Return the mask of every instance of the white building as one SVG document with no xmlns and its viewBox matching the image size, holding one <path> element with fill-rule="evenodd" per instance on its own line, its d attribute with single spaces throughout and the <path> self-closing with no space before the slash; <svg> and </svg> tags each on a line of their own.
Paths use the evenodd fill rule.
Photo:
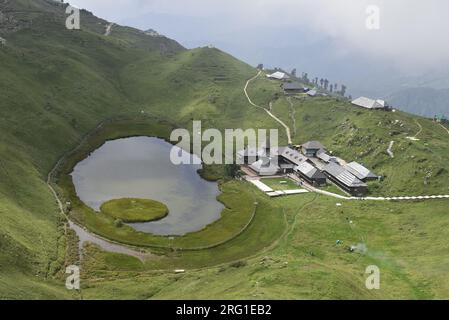
<svg viewBox="0 0 449 320">
<path fill-rule="evenodd" d="M 267 75 L 268 78 L 276 80 L 286 80 L 290 78 L 288 75 L 283 72 L 278 71 L 272 74 Z"/>
<path fill-rule="evenodd" d="M 383 100 L 377 99 L 379 100 L 375 100 L 365 97 L 361 97 L 352 101 L 352 104 L 357 106 L 360 107 L 368 109 L 387 109 L 388 107 L 387 103 Z"/>
</svg>

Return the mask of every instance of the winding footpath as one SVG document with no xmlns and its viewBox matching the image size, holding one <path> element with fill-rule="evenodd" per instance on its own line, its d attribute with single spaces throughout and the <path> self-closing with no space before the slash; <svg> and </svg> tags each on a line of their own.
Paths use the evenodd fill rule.
<svg viewBox="0 0 449 320">
<path fill-rule="evenodd" d="M 449 135 L 449 129 L 445 127 L 445 126 L 440 123 L 439 124 Z"/>
<path fill-rule="evenodd" d="M 290 106 L 290 116 L 292 120 L 293 126 L 293 134 L 295 137 L 297 133 L 296 124 L 296 111 L 293 103 L 291 99 L 291 97 L 287 97 L 287 100 Z"/>
<path fill-rule="evenodd" d="M 288 144 L 291 145 L 293 144 L 292 141 L 290 128 L 281 120 L 277 117 L 269 110 L 254 103 L 251 99 L 247 91 L 249 84 L 256 79 L 261 75 L 262 71 L 258 71 L 260 72 L 255 76 L 247 81 L 244 90 L 245 95 L 249 103 L 253 106 L 264 111 L 272 118 L 276 121 L 283 127 L 285 128 L 288 141 Z"/>
<path fill-rule="evenodd" d="M 391 158 L 394 158 L 394 154 L 392 150 L 392 149 L 394 145 L 395 141 L 391 141 L 387 150 L 387 152 Z"/>
<path fill-rule="evenodd" d="M 109 36 L 111 34 L 112 28 L 114 24 L 115 23 L 109 23 L 111 24 L 107 25 L 104 35 L 105 36 Z"/>
<path fill-rule="evenodd" d="M 418 122 L 419 121 L 415 119 L 416 124 L 419 126 L 419 130 L 414 136 L 414 138 L 416 138 L 422 133 L 423 129 L 422 125 Z M 449 131 L 448 132 L 449 134 Z"/>
<path fill-rule="evenodd" d="M 68 222 L 69 227 L 74 230 L 77 235 L 79 239 L 79 249 L 81 254 L 84 243 L 89 242 L 98 246 L 103 250 L 107 252 L 124 254 L 135 257 L 142 261 L 142 262 L 155 256 L 153 254 L 132 249 L 131 247 L 114 242 L 101 237 L 93 233 L 71 221 L 64 209 L 63 204 L 56 191 L 51 184 L 52 177 L 56 169 L 62 161 L 62 157 L 56 165 L 48 175 L 46 183 L 48 187 L 52 193 L 55 199 L 59 209 L 60 213 Z"/>
</svg>

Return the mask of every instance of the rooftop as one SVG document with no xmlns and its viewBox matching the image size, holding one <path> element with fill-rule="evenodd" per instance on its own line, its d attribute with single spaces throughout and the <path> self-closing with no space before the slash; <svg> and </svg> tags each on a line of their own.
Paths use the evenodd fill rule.
<svg viewBox="0 0 449 320">
<path fill-rule="evenodd" d="M 357 106 L 369 109 L 384 109 L 386 106 L 386 104 L 384 100 L 375 100 L 365 97 L 360 97 L 352 101 L 352 105 L 353 104 Z"/>
<path fill-rule="evenodd" d="M 333 156 L 332 156 L 328 154 L 322 149 L 317 155 L 317 157 L 325 162 L 330 163 L 328 162 L 333 162 L 338 163 L 338 161 L 337 157 Z"/>
<path fill-rule="evenodd" d="M 308 160 L 308 159 L 299 152 L 291 148 L 287 147 L 283 148 L 280 148 L 279 151 L 279 156 L 281 156 L 291 162 L 297 165 L 298 165 Z"/>
<path fill-rule="evenodd" d="M 298 83 L 284 83 L 283 88 L 285 90 L 303 90 L 303 87 Z"/>
<path fill-rule="evenodd" d="M 284 79 L 288 79 L 290 77 L 283 72 L 278 71 L 276 72 L 272 73 L 274 74 L 267 75 L 267 77 L 276 79 L 280 80 Z"/>
<path fill-rule="evenodd" d="M 325 175 L 319 170 L 312 165 L 306 162 L 303 162 L 303 163 L 297 166 L 294 170 L 303 174 L 309 178 L 314 179 L 321 178 L 325 178 Z"/>
<path fill-rule="evenodd" d="M 348 164 L 347 163 L 346 170 L 348 171 L 359 179 L 362 180 L 369 178 L 377 178 L 377 176 L 368 169 L 362 165 L 356 162 L 352 162 Z"/>
<path fill-rule="evenodd" d="M 318 150 L 323 149 L 323 150 L 325 149 L 324 145 L 323 145 L 318 141 L 309 141 L 305 143 L 301 146 L 305 149 L 314 149 Z"/>
<path fill-rule="evenodd" d="M 258 160 L 249 166 L 250 168 L 256 172 L 261 175 L 274 175 L 280 170 L 279 166 L 272 164 L 270 161 L 266 162 L 262 160 Z"/>
<path fill-rule="evenodd" d="M 343 167 L 337 164 L 333 163 L 329 163 L 324 169 L 324 171 L 348 187 L 354 188 L 357 187 L 367 187 L 367 185 L 360 180 L 355 176 L 348 171 Z"/>
</svg>

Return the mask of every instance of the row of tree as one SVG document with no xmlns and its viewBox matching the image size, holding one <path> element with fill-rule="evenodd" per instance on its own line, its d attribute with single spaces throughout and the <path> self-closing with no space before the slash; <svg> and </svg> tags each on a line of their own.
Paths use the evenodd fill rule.
<svg viewBox="0 0 449 320">
<path fill-rule="evenodd" d="M 308 73 L 304 72 L 302 74 L 299 78 L 297 75 L 297 69 L 295 68 L 290 72 L 291 76 L 300 80 L 306 84 L 310 86 L 315 86 L 325 90 L 331 93 L 338 94 L 345 98 L 347 91 L 347 86 L 343 84 L 339 85 L 336 83 L 331 83 L 328 79 L 324 78 L 320 79 L 317 77 L 310 79 Z M 260 70 L 263 70 L 264 67 L 263 64 L 260 64 L 256 67 Z M 274 71 L 283 71 L 279 68 L 275 68 Z M 352 99 L 351 95 L 348 99 Z"/>
<path fill-rule="evenodd" d="M 346 95 L 347 89 L 346 85 L 342 84 L 340 86 L 336 83 L 331 83 L 328 79 L 324 78 L 318 79 L 320 78 L 316 77 L 312 79 L 310 79 L 308 73 L 304 72 L 303 72 L 300 78 L 304 83 L 318 87 L 330 92 L 331 93 L 335 93 L 340 95 L 344 97 Z M 297 75 L 297 70 L 293 69 L 291 73 L 292 76 L 298 78 Z"/>
</svg>

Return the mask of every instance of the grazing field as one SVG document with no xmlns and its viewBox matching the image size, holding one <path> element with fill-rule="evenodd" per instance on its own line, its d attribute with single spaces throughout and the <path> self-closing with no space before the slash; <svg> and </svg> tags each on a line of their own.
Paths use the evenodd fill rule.
<svg viewBox="0 0 449 320">
<path fill-rule="evenodd" d="M 348 194 L 339 188 L 339 187 L 332 183 L 330 183 L 326 186 L 320 187 L 319 189 L 336 194 L 344 196 L 348 196 Z"/>
<path fill-rule="evenodd" d="M 197 298 L 262 299 L 447 299 L 449 295 L 447 268 L 449 261 L 448 233 L 449 227 L 448 200 L 404 202 L 339 201 L 313 193 L 270 199 L 248 183 L 225 177 L 224 166 L 206 166 L 200 173 L 205 178 L 219 180 L 221 193 L 218 199 L 226 206 L 221 219 L 201 231 L 181 237 L 160 237 L 139 233 L 127 226 L 117 227 L 114 217 L 96 213 L 77 200 L 69 174 L 73 166 L 109 139 L 140 135 L 154 136 L 167 139 L 174 128 L 191 129 L 192 120 L 202 120 L 203 129 L 252 128 L 279 128 L 281 145 L 286 143 L 285 130 L 262 110 L 250 106 L 242 91 L 246 81 L 257 73 L 254 68 L 217 49 L 209 48 L 186 49 L 166 37 L 152 37 L 132 28 L 116 26 L 108 37 L 103 36 L 108 22 L 83 11 L 82 16 L 86 23 L 81 31 L 73 32 L 64 28 L 65 12 L 62 4 L 43 0 L 1 2 L 0 9 L 21 23 L 19 29 L 0 35 L 8 41 L 0 50 L 0 246 L 0 299 L 97 299 L 102 298 L 125 299 Z M 351 106 L 348 102 L 330 97 L 292 99 L 292 107 L 282 94 L 279 82 L 268 80 L 263 75 L 247 89 L 255 103 L 268 108 L 290 126 L 295 126 L 294 144 L 318 139 L 334 154 L 348 161 L 356 160 L 383 177 L 382 181 L 370 183 L 370 194 L 384 196 L 449 194 L 449 147 L 447 130 L 430 120 L 402 112 L 368 111 Z M 69 217 L 93 232 L 116 241 L 134 245 L 152 255 L 144 261 L 124 255 L 105 252 L 88 243 L 81 262 L 76 238 L 68 228 L 47 185 L 47 175 L 61 158 L 53 183 L 64 204 L 70 200 Z M 74 294 L 65 289 L 65 266 L 81 264 L 81 293 Z M 365 267 L 375 264 L 381 269 L 381 291 L 368 291 L 365 286 Z M 394 141 L 394 160 L 386 153 L 390 141 Z M 174 269 L 186 269 L 186 274 L 174 274 Z M 418 141 L 409 140 L 418 133 Z M 354 245 L 359 251 L 349 252 Z"/>
<path fill-rule="evenodd" d="M 187 270 L 186 275 L 176 275 L 171 272 L 146 271 L 147 265 L 154 265 L 153 270 L 165 266 L 161 260 L 142 264 L 131 258 L 125 263 L 117 256 L 99 252 L 92 248 L 88 250 L 96 259 L 87 259 L 84 266 L 92 275 L 92 280 L 86 277 L 87 287 L 83 292 L 86 297 L 97 297 L 110 298 L 117 294 L 132 298 L 146 297 L 156 299 L 168 298 L 205 299 L 260 299 L 264 298 L 285 299 L 395 299 L 406 297 L 412 299 L 438 299 L 446 296 L 448 283 L 444 270 L 448 260 L 447 256 L 437 260 L 433 258 L 449 249 L 444 235 L 437 231 L 449 224 L 446 206 L 447 202 L 438 200 L 432 204 L 433 212 L 427 210 L 428 203 L 414 203 L 342 202 L 342 207 L 337 207 L 335 199 L 309 194 L 296 197 L 287 197 L 274 200 L 274 205 L 283 207 L 288 223 L 276 242 L 272 246 L 234 262 L 223 263 L 203 270 L 191 269 L 186 261 L 192 261 L 191 253 L 179 253 L 177 257 L 183 261 L 168 263 L 169 271 L 179 267 Z M 365 268 L 370 265 L 378 265 L 381 271 L 381 289 L 372 291 L 365 289 Z M 227 252 L 227 247 L 213 249 L 218 258 Z M 235 239 L 233 246 L 243 245 L 247 239 Z M 347 249 L 351 246 L 357 246 L 361 251 L 351 252 Z M 132 260 L 136 266 L 130 270 Z M 208 254 L 202 255 L 198 252 L 207 261 Z"/>
</svg>

